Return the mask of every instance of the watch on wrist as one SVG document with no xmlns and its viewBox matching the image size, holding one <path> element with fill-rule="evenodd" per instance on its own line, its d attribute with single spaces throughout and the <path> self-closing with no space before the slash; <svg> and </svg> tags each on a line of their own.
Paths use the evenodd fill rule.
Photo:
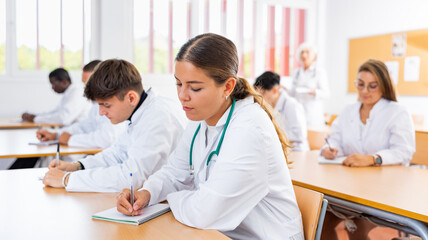
<svg viewBox="0 0 428 240">
<path fill-rule="evenodd" d="M 382 164 L 382 159 L 379 155 L 375 154 L 374 156 L 373 154 L 374 160 L 374 165 L 377 166 L 381 166 Z"/>
</svg>

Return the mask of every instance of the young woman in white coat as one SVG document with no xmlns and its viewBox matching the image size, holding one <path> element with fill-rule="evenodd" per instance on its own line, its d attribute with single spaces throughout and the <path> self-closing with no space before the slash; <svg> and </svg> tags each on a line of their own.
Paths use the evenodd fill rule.
<svg viewBox="0 0 428 240">
<path fill-rule="evenodd" d="M 291 141 L 292 151 L 309 151 L 309 145 L 307 139 L 307 130 L 305 114 L 304 110 L 301 104 L 299 103 L 284 90 L 280 88 L 280 76 L 273 72 L 267 71 L 257 77 L 254 85 L 255 89 L 262 94 L 263 98 L 276 110 L 275 117 L 279 125 L 285 132 L 290 143 Z"/>
<path fill-rule="evenodd" d="M 215 34 L 203 34 L 189 40 L 180 50 L 176 57 L 175 74 L 178 95 L 187 117 L 193 121 L 187 127 L 179 144 L 164 167 L 149 178 L 140 190 L 134 193 L 135 204 L 130 206 L 130 189 L 124 189 L 118 198 L 117 210 L 128 215 L 132 213 L 141 214 L 145 206 L 167 200 L 176 219 L 186 225 L 203 229 L 217 229 L 233 239 L 303 239 L 301 215 L 297 205 L 287 165 L 286 151 L 288 147 L 285 136 L 272 118 L 271 108 L 263 103 L 261 96 L 255 93 L 245 79 L 237 77 L 238 59 L 236 47 L 230 40 Z"/>
<path fill-rule="evenodd" d="M 317 54 L 314 46 L 307 43 L 304 43 L 299 46 L 297 53 L 298 57 L 303 66 L 296 70 L 292 77 L 292 84 L 289 90 L 290 95 L 296 98 L 297 101 L 303 105 L 305 112 L 308 126 L 312 126 L 316 127 L 325 125 L 325 121 L 323 104 L 323 100 L 329 98 L 330 94 L 327 76 L 324 70 L 316 64 L 316 60 Z"/>
<path fill-rule="evenodd" d="M 350 105 L 343 111 L 333 123 L 331 133 L 328 139 L 331 149 L 326 144 L 320 152 L 326 159 L 333 159 L 337 156 L 347 156 L 343 164 L 350 167 L 361 167 L 391 165 L 397 164 L 408 165 L 415 150 L 415 129 L 410 115 L 406 109 L 397 103 L 396 95 L 387 67 L 383 62 L 371 59 L 362 64 L 358 71 L 358 76 L 355 84 L 358 91 L 358 102 Z M 356 219 L 357 228 L 357 232 L 349 235 L 351 239 L 366 239 L 368 231 L 374 226 L 366 222 Z M 334 227 L 341 220 L 329 214 L 326 219 L 323 231 L 329 239 L 334 239 Z"/>
</svg>

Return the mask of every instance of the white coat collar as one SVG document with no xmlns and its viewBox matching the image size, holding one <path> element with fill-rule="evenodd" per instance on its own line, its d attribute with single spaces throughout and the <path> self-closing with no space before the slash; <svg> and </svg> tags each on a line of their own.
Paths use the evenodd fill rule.
<svg viewBox="0 0 428 240">
<path fill-rule="evenodd" d="M 69 94 L 73 91 L 74 88 L 75 90 L 76 86 L 74 84 L 70 84 L 64 92 L 63 91 L 64 96 L 68 95 Z"/>
<path fill-rule="evenodd" d="M 152 101 L 157 95 L 157 93 L 153 90 L 150 87 L 146 92 L 148 96 L 147 97 L 138 109 L 134 113 L 131 118 L 130 124 L 138 122 L 138 119 L 140 119 L 144 111 L 144 110 Z"/>
<path fill-rule="evenodd" d="M 236 114 L 240 109 L 247 105 L 254 103 L 254 98 L 251 96 L 244 99 L 238 100 L 236 101 L 234 111 L 232 115 L 232 116 Z M 219 120 L 216 125 L 216 128 L 223 127 L 225 124 L 229 114 L 231 107 L 231 105 L 222 116 Z M 207 125 L 205 121 L 202 121 L 202 125 L 204 126 L 204 130 L 205 129 Z"/>
<path fill-rule="evenodd" d="M 274 109 L 278 111 L 282 109 L 284 109 L 285 105 L 287 101 L 287 99 L 289 96 L 287 92 L 283 89 L 281 89 L 279 90 L 280 94 L 280 97 L 278 99 Z"/>
<path fill-rule="evenodd" d="M 369 119 L 371 118 L 384 108 L 387 106 L 390 101 L 383 98 L 381 98 L 373 107 L 370 111 Z M 359 111 L 361 107 L 362 103 L 362 102 L 359 101 L 354 112 L 358 117 L 359 120 Z"/>
</svg>

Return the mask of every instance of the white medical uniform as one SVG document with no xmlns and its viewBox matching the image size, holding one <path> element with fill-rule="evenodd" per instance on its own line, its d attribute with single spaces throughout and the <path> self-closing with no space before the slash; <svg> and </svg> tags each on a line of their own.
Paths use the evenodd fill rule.
<svg viewBox="0 0 428 240">
<path fill-rule="evenodd" d="M 325 121 L 323 104 L 323 100 L 328 98 L 330 94 L 328 81 L 325 71 L 314 63 L 306 71 L 302 68 L 297 69 L 292 78 L 292 85 L 289 92 L 291 96 L 295 97 L 297 101 L 303 105 L 305 111 L 307 124 L 310 126 L 325 126 Z M 310 89 L 315 89 L 315 96 L 310 94 Z"/>
<path fill-rule="evenodd" d="M 284 90 L 280 88 L 280 96 L 277 101 L 274 109 L 278 112 L 275 116 L 279 125 L 283 130 L 286 134 L 288 140 L 292 142 L 292 151 L 309 151 L 309 147 L 307 139 L 307 130 L 305 114 L 304 110 L 301 104 L 299 103 Z"/>
<path fill-rule="evenodd" d="M 126 131 L 128 123 L 126 121 L 121 123 L 116 124 L 112 124 L 110 120 L 105 116 L 101 116 L 99 113 L 99 107 L 98 103 L 93 103 L 92 107 L 89 113 L 88 117 L 79 122 L 75 123 L 68 127 L 64 128 L 59 131 L 58 136 L 63 132 L 67 132 L 71 134 L 68 142 L 68 146 L 79 147 L 95 147 L 106 148 L 112 145 L 117 139 L 119 135 Z"/>
<path fill-rule="evenodd" d="M 71 172 L 66 189 L 68 191 L 91 192 L 118 192 L 125 188 L 130 188 L 131 180 L 130 173 L 134 173 L 132 181 L 135 187 L 141 187 L 144 181 L 151 175 L 162 167 L 177 144 L 180 138 L 187 120 L 179 105 L 173 100 L 163 97 L 157 95 L 154 91 L 149 91 L 147 97 L 142 104 L 133 114 L 127 130 L 124 134 L 120 136 L 116 143 L 109 148 L 93 156 L 89 156 L 81 160 L 85 170 Z"/>
<path fill-rule="evenodd" d="M 241 100 L 237 101 L 218 156 L 214 154 L 207 170 L 206 166 L 208 155 L 216 149 L 228 116 L 230 108 L 225 112 L 216 125 L 214 134 L 209 134 L 210 138 L 206 140 L 207 124 L 203 121 L 199 132 L 195 140 L 193 150 L 193 164 L 195 171 L 194 176 L 190 176 L 189 165 L 189 156 L 192 139 L 199 122 L 192 122 L 186 129 L 178 146 L 169 159 L 168 164 L 149 178 L 142 187 L 151 193 L 150 205 L 167 199 L 175 218 L 186 225 L 202 229 L 217 229 L 233 239 L 303 239 L 301 216 L 296 201 L 287 164 L 276 131 L 268 116 L 252 97 Z"/>
<path fill-rule="evenodd" d="M 49 112 L 37 114 L 33 121 L 36 123 L 48 123 L 61 124 L 65 126 L 69 125 L 73 123 L 81 120 L 85 118 L 90 110 L 91 104 L 83 95 L 83 91 L 81 87 L 72 84 L 64 91 L 63 96 L 55 109 Z"/>
<path fill-rule="evenodd" d="M 415 151 L 415 128 L 411 117 L 407 110 L 396 102 L 387 100 L 382 98 L 373 106 L 365 125 L 361 122 L 359 111 L 361 106 L 361 102 L 350 105 L 336 118 L 332 125 L 332 130 L 329 137 L 329 142 L 332 148 L 338 148 L 338 156 L 347 156 L 355 153 L 359 154 L 368 155 L 379 154 L 382 159 L 382 165 L 402 164 L 407 166 Z"/>
</svg>

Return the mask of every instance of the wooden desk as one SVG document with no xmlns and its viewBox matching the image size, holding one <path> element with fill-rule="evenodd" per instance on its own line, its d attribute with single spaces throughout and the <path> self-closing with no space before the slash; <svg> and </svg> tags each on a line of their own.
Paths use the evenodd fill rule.
<svg viewBox="0 0 428 240">
<path fill-rule="evenodd" d="M 171 212 L 138 226 L 95 220 L 91 219 L 92 214 L 115 206 L 117 193 L 68 193 L 63 189 L 46 188 L 38 178 L 43 175 L 48 169 L 24 169 L 22 170 L 14 170 L 0 171 L 0 224 L 1 228 L 0 239 L 120 239 L 230 239 L 215 230 L 199 230 L 184 225 L 175 220 Z"/>
<path fill-rule="evenodd" d="M 25 128 L 30 128 L 49 127 L 60 127 L 63 125 L 59 124 L 52 124 L 42 123 L 24 122 L 20 121 L 20 118 L 0 118 L 0 129 L 15 129 L 20 128 L 18 129 Z"/>
<path fill-rule="evenodd" d="M 35 129 L 8 129 L 6 130 L 0 130 L 0 158 L 27 157 L 55 156 L 56 152 L 56 145 L 46 146 L 41 146 L 29 145 L 29 142 L 38 142 Z M 94 154 L 99 152 L 103 149 L 97 148 L 91 148 L 75 147 L 61 146 L 60 153 L 61 151 L 61 155 L 80 154 Z"/>
<path fill-rule="evenodd" d="M 339 165 L 326 165 L 318 164 L 317 159 L 319 151 L 313 151 L 309 152 L 291 152 L 289 158 L 293 163 L 290 170 L 293 184 L 304 187 L 338 198 L 351 202 L 356 203 L 423 222 L 428 223 L 428 193 L 426 186 L 428 182 L 428 170 L 416 168 L 400 166 L 367 167 L 363 168 L 352 168 Z"/>
</svg>

